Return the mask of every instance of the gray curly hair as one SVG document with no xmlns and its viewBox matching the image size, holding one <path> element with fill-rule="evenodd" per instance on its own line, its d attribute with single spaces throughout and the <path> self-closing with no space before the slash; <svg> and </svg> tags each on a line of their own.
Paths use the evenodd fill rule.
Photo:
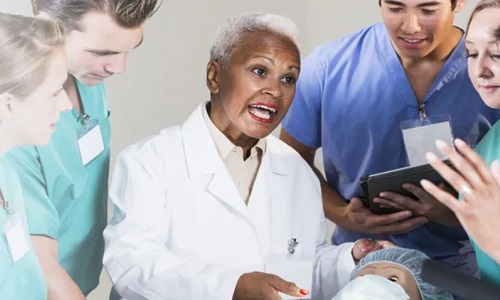
<svg viewBox="0 0 500 300">
<path fill-rule="evenodd" d="M 227 66 L 233 51 L 240 45 L 244 34 L 254 32 L 273 33 L 287 38 L 294 42 L 299 50 L 298 35 L 298 27 L 289 19 L 279 15 L 265 13 L 251 13 L 233 17 L 227 20 L 222 26 L 218 28 L 213 40 L 210 52 L 210 60 L 219 62 L 223 67 Z"/>
</svg>

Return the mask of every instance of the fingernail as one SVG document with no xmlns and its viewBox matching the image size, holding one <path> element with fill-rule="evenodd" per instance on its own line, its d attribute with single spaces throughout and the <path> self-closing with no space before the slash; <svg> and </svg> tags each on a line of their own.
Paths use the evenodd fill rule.
<svg viewBox="0 0 500 300">
<path fill-rule="evenodd" d="M 387 196 L 388 195 L 384 192 L 382 192 L 378 195 L 381 197 L 386 198 Z"/>
<path fill-rule="evenodd" d="M 425 189 L 430 188 L 430 183 L 426 180 L 424 179 L 420 181 L 421 186 Z"/>
<path fill-rule="evenodd" d="M 458 138 L 454 140 L 454 142 L 457 147 L 461 147 L 466 145 L 464 141 L 460 139 L 458 139 Z"/>
<path fill-rule="evenodd" d="M 302 295 L 304 295 L 304 296 L 309 294 L 309 292 L 307 290 L 303 289 L 299 289 L 299 293 Z"/>
<path fill-rule="evenodd" d="M 408 218 L 412 216 L 412 213 L 410 212 L 406 212 L 402 215 L 406 218 Z"/>
<path fill-rule="evenodd" d="M 445 142 L 439 139 L 437 140 L 436 140 L 435 144 L 437 148 L 441 149 L 446 147 L 448 145 Z"/>
<path fill-rule="evenodd" d="M 491 168 L 494 168 L 498 170 L 498 169 L 500 166 L 500 164 L 498 160 L 494 160 L 491 165 Z"/>
<path fill-rule="evenodd" d="M 426 155 L 425 155 L 428 162 L 433 162 L 438 160 L 438 158 L 435 154 L 431 152 L 427 152 Z M 437 142 L 436 145 L 437 147 Z"/>
</svg>

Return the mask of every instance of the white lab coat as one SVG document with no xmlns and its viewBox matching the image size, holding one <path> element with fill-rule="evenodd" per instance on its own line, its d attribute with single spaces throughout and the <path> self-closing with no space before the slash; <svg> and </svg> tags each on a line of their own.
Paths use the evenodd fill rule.
<svg viewBox="0 0 500 300">
<path fill-rule="evenodd" d="M 203 105 L 198 107 L 183 125 L 165 129 L 159 134 L 129 147 L 120 154 L 117 161 L 110 190 L 110 198 L 115 206 L 114 216 L 104 233 L 106 244 L 104 263 L 117 291 L 126 299 L 231 299 L 238 279 L 245 272 L 264 271 L 265 263 L 280 257 L 305 258 L 314 262 L 312 299 L 331 299 L 348 280 L 354 265 L 351 254 L 352 244 L 337 246 L 326 246 L 325 237 L 326 232 L 319 181 L 305 161 L 291 148 L 273 136 L 267 137 L 267 147 L 254 183 L 248 206 L 245 205 L 219 155 L 201 113 Z M 299 243 L 293 255 L 288 254 L 287 243 L 294 236 Z"/>
</svg>

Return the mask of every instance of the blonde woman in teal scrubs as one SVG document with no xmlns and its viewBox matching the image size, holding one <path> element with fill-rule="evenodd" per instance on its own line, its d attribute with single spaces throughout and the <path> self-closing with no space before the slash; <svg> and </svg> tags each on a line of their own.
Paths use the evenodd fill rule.
<svg viewBox="0 0 500 300">
<path fill-rule="evenodd" d="M 500 137 L 500 122 L 497 122 L 484 137 L 474 151 L 461 140 L 455 142 L 457 152 L 440 140 L 436 144 L 439 150 L 453 162 L 459 172 L 455 171 L 444 164 L 432 153 L 428 153 L 428 160 L 461 195 L 461 201 L 427 181 L 422 181 L 422 186 L 437 199 L 453 210 L 474 243 L 478 264 L 482 279 L 496 285 L 500 286 Z M 500 109 L 500 0 L 482 0 L 476 6 L 472 13 L 466 35 L 466 44 L 468 56 L 468 70 L 471 81 L 485 103 L 490 107 Z"/>
<path fill-rule="evenodd" d="M 61 111 L 71 109 L 71 104 L 62 86 L 67 76 L 67 64 L 63 44 L 64 37 L 63 30 L 51 21 L 0 13 L 0 223 L 2 231 L 0 242 L 0 299 L 47 299 L 47 289 L 42 270 L 30 240 L 20 182 L 15 172 L 16 166 L 10 164 L 5 158 L 4 154 L 13 148 L 25 145 L 44 145 L 48 143 L 53 132 Z"/>
<path fill-rule="evenodd" d="M 68 76 L 63 86 L 73 106 L 71 111 L 62 114 L 49 144 L 43 147 L 34 146 L 18 148 L 5 156 L 16 165 L 16 171 L 21 181 L 32 243 L 42 266 L 47 285 L 49 299 L 59 299 L 84 300 L 87 295 L 99 285 L 104 247 L 103 231 L 107 223 L 107 204 L 111 130 L 110 114 L 103 79 L 125 71 L 128 54 L 142 43 L 144 24 L 153 14 L 161 2 L 157 0 L 32 0 L 35 14 L 61 23 L 66 33 L 64 45 L 68 61 Z"/>
</svg>

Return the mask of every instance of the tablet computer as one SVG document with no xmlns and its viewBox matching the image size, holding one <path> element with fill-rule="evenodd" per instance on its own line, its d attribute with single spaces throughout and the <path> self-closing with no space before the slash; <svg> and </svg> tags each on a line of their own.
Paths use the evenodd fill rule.
<svg viewBox="0 0 500 300">
<path fill-rule="evenodd" d="M 416 200 L 418 200 L 414 195 L 403 188 L 402 185 L 406 183 L 410 183 L 419 186 L 422 179 L 426 179 L 436 184 L 443 183 L 448 186 L 449 190 L 454 191 L 454 195 L 458 195 L 436 170 L 435 170 L 428 164 L 406 167 L 380 173 L 374 174 L 361 178 L 361 186 L 364 193 L 363 202 L 374 214 L 386 214 L 395 212 L 397 210 L 380 207 L 378 203 L 373 202 L 374 198 L 384 191 L 392 192 L 407 196 Z M 452 166 L 450 162 L 448 160 L 443 161 L 450 166 Z"/>
</svg>

